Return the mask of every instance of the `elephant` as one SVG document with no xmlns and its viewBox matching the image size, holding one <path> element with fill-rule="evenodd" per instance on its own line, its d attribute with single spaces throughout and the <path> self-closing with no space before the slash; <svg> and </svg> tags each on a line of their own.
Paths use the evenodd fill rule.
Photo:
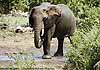
<svg viewBox="0 0 100 70">
<path fill-rule="evenodd" d="M 68 8 L 69 7 L 63 4 L 59 4 L 55 5 L 51 4 L 50 5 L 46 5 L 46 6 L 45 10 L 41 5 L 38 7 L 33 8 L 31 12 L 31 15 L 32 21 L 30 21 L 32 23 L 30 23 L 31 25 L 34 29 L 34 39 L 35 47 L 37 48 L 41 48 L 42 44 L 43 45 L 43 49 L 44 53 L 42 57 L 44 59 L 50 59 L 52 57 L 50 53 L 50 43 L 52 39 L 53 38 L 57 38 L 58 42 L 58 47 L 57 52 L 53 55 L 56 56 L 63 56 L 63 46 L 64 38 L 67 36 L 70 40 L 71 42 L 70 35 L 71 37 L 74 33 L 76 28 L 76 19 L 73 13 L 73 12 Z M 42 31 L 42 25 L 44 25 L 44 33 L 45 34 L 41 35 Z M 30 20 L 30 18 L 28 19 Z"/>
</svg>

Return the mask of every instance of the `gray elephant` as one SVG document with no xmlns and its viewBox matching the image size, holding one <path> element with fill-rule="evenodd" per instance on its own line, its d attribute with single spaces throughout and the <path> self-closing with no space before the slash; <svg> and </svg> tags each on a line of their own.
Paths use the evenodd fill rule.
<svg viewBox="0 0 100 70">
<path fill-rule="evenodd" d="M 36 48 L 40 48 L 42 45 L 43 42 L 43 48 L 44 54 L 42 58 L 47 59 L 51 58 L 50 51 L 50 42 L 52 39 L 53 38 L 57 37 L 58 41 L 58 47 L 57 52 L 53 55 L 56 56 L 63 56 L 63 42 L 66 35 L 70 40 L 70 36 L 72 36 L 75 31 L 76 25 L 76 21 L 75 17 L 73 13 L 67 6 L 63 4 L 53 5 L 49 4 L 51 5 L 46 5 L 46 7 L 44 10 L 43 6 L 41 9 L 41 5 L 38 7 L 33 8 L 31 12 L 31 17 L 32 21 L 29 22 L 31 22 L 30 25 L 33 26 L 34 30 L 34 40 Z M 42 32 L 42 25 L 44 25 L 44 32 L 43 36 L 41 36 Z M 30 18 L 29 19 L 30 21 Z"/>
</svg>

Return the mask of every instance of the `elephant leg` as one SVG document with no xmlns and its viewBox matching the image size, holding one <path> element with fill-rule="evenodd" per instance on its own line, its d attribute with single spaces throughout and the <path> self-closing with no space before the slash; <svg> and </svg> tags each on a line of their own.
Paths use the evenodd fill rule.
<svg viewBox="0 0 100 70">
<path fill-rule="evenodd" d="M 64 37 L 62 38 L 57 38 L 58 40 L 58 47 L 57 52 L 53 55 L 56 56 L 63 56 L 63 45 Z"/>
<path fill-rule="evenodd" d="M 44 54 L 42 58 L 45 59 L 50 59 L 51 58 L 50 51 L 50 45 L 52 37 L 55 31 L 55 27 L 57 26 L 53 25 L 52 27 L 48 29 L 44 27 L 45 28 L 44 31 L 44 35 L 45 33 L 44 37 L 43 48 Z"/>
<path fill-rule="evenodd" d="M 46 33 L 43 44 L 43 48 L 44 54 L 42 58 L 45 59 L 50 59 L 51 57 L 50 52 L 50 48 L 51 36 L 51 31 L 50 30 L 46 30 L 45 28 L 45 33 L 46 31 L 45 35 Z"/>
<path fill-rule="evenodd" d="M 51 58 L 50 51 L 50 38 L 47 34 L 46 36 L 43 43 L 43 47 L 44 55 L 41 57 L 44 59 L 50 59 Z"/>
<path fill-rule="evenodd" d="M 42 58 L 45 59 L 50 59 L 51 58 L 50 51 L 50 45 L 52 37 L 55 31 L 55 25 L 54 25 L 49 29 L 44 29 L 44 35 L 45 33 L 44 37 L 45 36 L 43 44 L 43 48 L 44 54 Z"/>
</svg>

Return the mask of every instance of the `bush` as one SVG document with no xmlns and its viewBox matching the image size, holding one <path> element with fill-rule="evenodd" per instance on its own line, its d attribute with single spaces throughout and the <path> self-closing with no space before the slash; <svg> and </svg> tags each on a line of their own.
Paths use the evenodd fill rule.
<svg viewBox="0 0 100 70">
<path fill-rule="evenodd" d="M 73 69 L 71 70 L 93 70 L 93 66 L 99 61 L 100 61 L 100 39 L 99 41 L 100 37 L 100 15 L 99 17 L 100 11 L 100 1 L 98 0 L 93 1 L 95 0 L 68 0 L 67 3 L 67 4 L 73 11 L 77 19 L 77 24 L 78 30 L 75 35 L 75 36 L 72 37 L 72 41 L 73 41 L 75 47 L 73 47 L 69 48 L 67 55 L 72 62 Z M 98 68 L 99 68 L 98 70 L 100 69 L 100 64 Z"/>
<path fill-rule="evenodd" d="M 93 25 L 99 25 L 100 27 L 100 15 L 99 17 L 100 11 L 100 7 L 99 9 L 100 5 L 100 1 L 98 0 L 93 1 L 95 0 L 68 0 L 67 3 L 67 4 L 71 9 L 71 11 L 72 9 L 77 19 L 77 23 L 78 21 L 77 25 L 80 29 L 81 29 L 81 28 L 86 30 L 87 29 L 88 31 L 88 28 L 92 28 Z"/>
<path fill-rule="evenodd" d="M 67 54 L 67 58 L 68 56 L 70 60 L 74 66 L 73 65 L 73 70 L 93 70 L 93 66 L 99 61 L 100 61 L 100 30 L 97 26 L 93 26 L 92 29 L 91 28 L 89 32 L 81 31 L 77 31 L 75 35 L 75 36 L 72 37 L 73 45 L 76 47 L 71 47 L 69 48 Z"/>
<path fill-rule="evenodd" d="M 0 13 L 2 14 L 3 13 L 7 14 L 9 11 L 9 0 L 0 0 Z"/>
<path fill-rule="evenodd" d="M 10 6 L 8 7 L 12 10 L 13 9 L 24 11 L 28 11 L 29 7 L 29 3 L 28 0 L 9 0 L 9 4 Z"/>
</svg>

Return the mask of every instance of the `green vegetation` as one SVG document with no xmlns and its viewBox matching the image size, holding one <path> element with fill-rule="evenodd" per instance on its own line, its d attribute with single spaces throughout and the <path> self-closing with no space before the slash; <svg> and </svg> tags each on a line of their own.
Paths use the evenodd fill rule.
<svg viewBox="0 0 100 70">
<path fill-rule="evenodd" d="M 67 6 L 68 5 L 71 9 L 71 11 L 72 9 L 74 13 L 77 18 L 77 23 L 78 21 L 77 25 L 79 29 L 80 28 L 83 29 L 88 30 L 89 27 L 90 29 L 93 25 L 97 25 L 100 26 L 100 7 L 99 9 L 100 5 L 100 1 L 98 0 L 93 1 L 95 0 L 68 0 Z"/>
<path fill-rule="evenodd" d="M 92 70 L 94 65 L 98 62 L 100 61 L 100 29 L 95 26 L 93 26 L 93 27 L 89 32 L 81 31 L 77 31 L 73 37 L 72 38 L 74 44 L 72 44 L 76 47 L 71 47 L 70 45 L 70 48 L 68 49 L 67 58 L 68 56 L 70 60 L 72 63 L 73 65 L 74 63 L 74 68 L 72 69 L 77 70 Z"/>
<path fill-rule="evenodd" d="M 9 11 L 9 0 L 0 0 L 0 13 L 4 13 L 7 14 Z"/>
<path fill-rule="evenodd" d="M 34 68 L 35 64 L 34 60 L 33 59 L 33 54 L 27 53 L 25 53 L 21 52 L 23 53 L 13 54 L 9 55 L 9 57 L 14 59 L 15 62 L 16 63 L 8 68 L 18 68 L 18 70 L 22 70 L 24 68 Z"/>
<path fill-rule="evenodd" d="M 66 55 L 69 59 L 71 62 L 72 68 L 73 66 L 72 70 L 93 70 L 94 67 L 96 63 L 100 61 L 100 7 L 99 9 L 100 5 L 100 1 L 98 0 L 93 1 L 95 0 L 68 0 L 67 4 L 73 11 L 77 19 L 77 30 L 75 34 L 72 38 L 73 44 L 76 47 L 72 47 L 70 46 Z M 100 70 L 100 63 L 99 63 L 96 68 L 96 70 Z"/>
<path fill-rule="evenodd" d="M 0 24 L 4 23 L 10 25 L 15 25 L 20 24 L 18 25 L 27 24 L 28 23 L 28 19 L 26 17 L 18 16 L 19 17 L 15 16 L 17 17 L 13 16 L 3 16 L 1 17 L 0 18 Z"/>
</svg>

